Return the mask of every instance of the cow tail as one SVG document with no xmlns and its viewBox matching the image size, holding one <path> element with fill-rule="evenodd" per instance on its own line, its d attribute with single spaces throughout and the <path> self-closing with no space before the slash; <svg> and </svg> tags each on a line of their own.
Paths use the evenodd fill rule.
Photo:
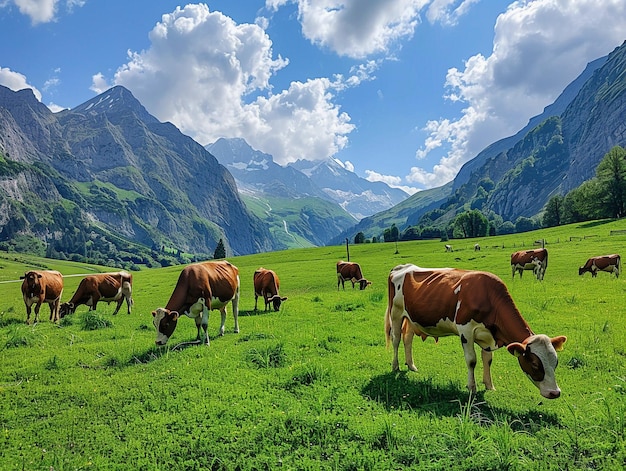
<svg viewBox="0 0 626 471">
<path fill-rule="evenodd" d="M 544 274 L 546 270 L 547 270 L 548 262 L 548 252 L 546 251 L 545 261 L 545 265 L 543 269 Z"/>
</svg>

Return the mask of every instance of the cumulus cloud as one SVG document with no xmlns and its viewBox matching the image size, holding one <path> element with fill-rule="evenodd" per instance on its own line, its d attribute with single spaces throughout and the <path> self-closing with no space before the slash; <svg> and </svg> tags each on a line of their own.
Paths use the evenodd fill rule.
<svg viewBox="0 0 626 471">
<path fill-rule="evenodd" d="M 20 13 L 30 17 L 32 24 L 36 25 L 40 23 L 47 23 L 55 20 L 57 15 L 59 0 L 5 0 L 0 3 L 0 7 L 8 7 L 13 5 L 17 7 Z M 65 5 L 67 10 L 71 12 L 74 8 L 83 6 L 85 4 L 85 0 L 66 0 Z"/>
<path fill-rule="evenodd" d="M 341 56 L 356 58 L 364 58 L 372 54 L 386 53 L 392 45 L 402 38 L 410 38 L 419 22 L 419 11 L 430 1 L 424 0 L 266 0 L 266 7 L 275 10 L 288 3 L 296 3 L 298 8 L 298 18 L 302 25 L 303 35 L 312 43 L 329 49 Z"/>
<path fill-rule="evenodd" d="M 626 16 L 626 3 L 620 0 L 608 0 L 600 3 L 594 0 L 537 0 L 525 2 L 515 2 L 497 19 L 492 53 L 487 58 L 479 54 L 468 59 L 463 70 L 453 68 L 448 71 L 445 85 L 448 99 L 466 104 L 459 120 L 440 119 L 428 122 L 424 129 L 428 136 L 415 156 L 420 159 L 435 151 L 445 154 L 432 171 L 414 166 L 407 180 L 429 187 L 441 185 L 453 178 L 463 164 L 475 156 L 490 143 L 513 134 L 525 126 L 529 118 L 541 113 L 544 107 L 552 103 L 568 84 L 582 72 L 587 63 L 608 53 L 623 40 L 623 20 Z"/>
<path fill-rule="evenodd" d="M 366 170 L 366 180 L 373 182 L 384 182 L 389 186 L 393 188 L 397 188 L 402 190 L 411 195 L 419 191 L 417 188 L 405 185 L 402 184 L 402 178 L 395 176 L 381 174 L 377 172 L 370 170 Z"/>
<path fill-rule="evenodd" d="M 150 33 L 150 48 L 140 52 L 128 51 L 128 62 L 117 70 L 112 80 L 113 84 L 129 88 L 148 110 L 162 121 L 170 121 L 200 143 L 210 143 L 221 137 L 244 137 L 250 145 L 273 155 L 276 162 L 283 164 L 302 158 L 316 160 L 334 155 L 347 144 L 347 136 L 354 128 L 349 117 L 335 102 L 336 93 L 347 87 L 368 79 L 375 69 L 375 63 L 366 63 L 348 77 L 320 78 L 292 82 L 286 90 L 274 91 L 269 79 L 289 63 L 282 57 L 273 58 L 271 39 L 258 24 L 238 24 L 220 12 L 211 12 L 206 4 L 186 5 L 164 16 Z M 108 80 L 99 72 L 93 76 L 92 90 L 100 92 L 108 89 Z"/>
<path fill-rule="evenodd" d="M 40 102 L 42 98 L 42 93 L 35 87 L 29 84 L 25 76 L 8 68 L 0 67 L 0 84 L 14 91 L 17 91 L 28 88 L 32 89 L 35 96 Z"/>
</svg>

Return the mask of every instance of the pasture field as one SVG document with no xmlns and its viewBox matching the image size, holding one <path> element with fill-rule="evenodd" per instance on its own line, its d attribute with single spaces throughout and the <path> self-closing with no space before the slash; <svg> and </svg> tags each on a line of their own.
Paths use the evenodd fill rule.
<svg viewBox="0 0 626 471">
<path fill-rule="evenodd" d="M 365 277 L 374 283 L 365 290 L 337 290 L 335 262 L 346 257 L 346 246 L 310 248 L 229 258 L 241 270 L 240 333 L 235 335 L 229 307 L 225 336 L 218 338 L 219 312 L 213 311 L 209 323 L 211 346 L 173 347 L 196 338 L 194 321 L 182 317 L 167 347 L 156 348 L 151 311 L 166 304 L 182 266 L 134 271 L 133 314 L 111 314 L 115 306 L 102 303 L 90 314 L 84 305 L 57 325 L 48 322 L 49 308 L 42 305 L 39 324 L 27 325 L 18 277 L 30 268 L 52 268 L 68 276 L 106 268 L 5 254 L 0 259 L 0 470 L 270 470 L 279 468 L 293 470 L 623 470 L 626 460 L 626 330 L 625 312 L 626 276 L 578 274 L 578 268 L 591 256 L 626 252 L 626 234 L 609 235 L 611 230 L 626 230 L 626 220 L 586 223 L 492 238 L 450 241 L 455 251 L 446 254 L 443 241 L 428 241 L 350 245 L 350 260 L 361 264 Z M 386 282 L 390 269 L 403 262 L 428 267 L 455 267 L 490 271 L 503 278 L 522 314 L 536 333 L 568 336 L 556 373 L 562 396 L 555 400 L 544 399 L 519 368 L 516 359 L 503 348 L 495 352 L 492 371 L 496 391 L 485 391 L 481 383 L 474 398 L 466 391 L 466 366 L 458 337 L 413 342 L 417 372 L 391 372 L 392 349 L 385 346 L 383 319 L 387 301 Z M 254 312 L 253 271 L 261 266 L 275 270 L 281 278 L 281 295 L 289 297 L 279 312 Z M 545 238 L 550 258 L 544 282 L 534 280 L 530 271 L 512 280 L 509 262 L 512 251 L 530 247 L 540 238 Z M 66 276 L 63 301 L 70 298 L 82 277 Z M 482 378 L 480 360 L 476 380 Z M 472 250 L 477 241 L 483 250 Z"/>
</svg>

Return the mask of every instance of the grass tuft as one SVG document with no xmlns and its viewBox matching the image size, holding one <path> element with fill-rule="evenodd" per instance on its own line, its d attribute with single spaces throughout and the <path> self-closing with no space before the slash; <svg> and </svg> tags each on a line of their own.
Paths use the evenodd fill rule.
<svg viewBox="0 0 626 471">
<path fill-rule="evenodd" d="M 280 343 L 275 345 L 258 348 L 254 348 L 248 351 L 247 356 L 248 361 L 255 365 L 258 368 L 276 368 L 284 366 L 287 362 L 287 356 L 283 344 Z"/>
<path fill-rule="evenodd" d="M 91 331 L 101 329 L 112 327 L 112 322 L 108 319 L 92 311 L 90 311 L 84 315 L 82 319 L 82 329 L 87 331 Z"/>
</svg>

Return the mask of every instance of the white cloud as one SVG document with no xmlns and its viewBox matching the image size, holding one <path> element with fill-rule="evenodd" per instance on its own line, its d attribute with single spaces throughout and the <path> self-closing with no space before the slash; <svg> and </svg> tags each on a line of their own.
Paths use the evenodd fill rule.
<svg viewBox="0 0 626 471">
<path fill-rule="evenodd" d="M 41 102 L 42 95 L 40 91 L 35 87 L 27 83 L 27 80 L 25 76 L 17 72 L 15 72 L 7 68 L 0 67 L 0 84 L 14 91 L 17 91 L 28 88 L 32 89 L 35 96 Z"/>
<path fill-rule="evenodd" d="M 402 38 L 410 38 L 419 22 L 419 11 L 430 1 L 424 0 L 266 0 L 266 7 L 275 10 L 288 3 L 296 3 L 298 7 L 298 18 L 302 25 L 303 35 L 314 44 L 328 48 L 341 56 L 356 58 L 363 58 L 372 54 L 387 53 L 390 47 Z"/>
<path fill-rule="evenodd" d="M 461 101 L 467 105 L 460 119 L 453 121 L 442 119 L 430 122 L 424 127 L 429 136 L 416 154 L 419 159 L 437 150 L 446 154 L 431 171 L 414 167 L 407 179 L 430 187 L 442 185 L 454 177 L 462 165 L 495 140 L 514 134 L 526 125 L 529 118 L 541 113 L 544 107 L 552 103 L 568 84 L 582 72 L 587 63 L 607 54 L 624 40 L 623 26 L 626 15 L 626 3 L 621 0 L 537 0 L 514 3 L 497 19 L 492 53 L 488 58 L 478 54 L 468 59 L 463 70 L 453 68 L 448 71 L 446 83 L 449 100 Z"/>
<path fill-rule="evenodd" d="M 286 90 L 274 92 L 269 79 L 289 62 L 281 57 L 272 58 L 272 42 L 264 30 L 256 24 L 238 24 L 220 12 L 211 12 L 205 4 L 185 6 L 165 15 L 149 34 L 151 45 L 146 51 L 128 53 L 129 61 L 116 71 L 112 83 L 128 87 L 149 111 L 162 121 L 170 121 L 200 143 L 214 142 L 218 137 L 243 137 L 253 147 L 271 154 L 278 163 L 283 164 L 302 158 L 315 160 L 330 157 L 347 145 L 347 136 L 354 128 L 348 115 L 333 101 L 338 91 L 368 78 L 376 66 L 367 62 L 350 77 L 320 78 L 300 82 L 294 81 Z M 108 82 L 100 72 L 93 77 L 92 89 L 100 93 L 108 88 Z"/>
<path fill-rule="evenodd" d="M 106 79 L 102 73 L 98 73 L 92 76 L 92 84 L 89 89 L 98 94 L 102 93 L 107 90 L 111 87 Z"/>
<path fill-rule="evenodd" d="M 402 178 L 397 176 L 385 175 L 379 173 L 371 170 L 366 170 L 366 180 L 373 182 L 377 182 L 377 181 L 386 183 L 389 187 L 400 189 L 411 195 L 419 191 L 417 188 L 405 185 L 402 185 Z"/>
<path fill-rule="evenodd" d="M 467 13 L 471 6 L 480 0 L 462 0 L 459 4 L 459 0 L 434 0 L 428 7 L 426 13 L 427 20 L 432 23 L 442 23 L 448 25 L 455 25 L 462 16 Z"/>
<path fill-rule="evenodd" d="M 29 17 L 33 25 L 55 21 L 58 10 L 59 0 L 4 0 L 0 2 L 0 8 L 15 5 L 18 9 L 20 13 Z M 86 0 L 65 0 L 65 6 L 70 13 L 77 7 L 82 7 L 86 2 Z"/>
</svg>

